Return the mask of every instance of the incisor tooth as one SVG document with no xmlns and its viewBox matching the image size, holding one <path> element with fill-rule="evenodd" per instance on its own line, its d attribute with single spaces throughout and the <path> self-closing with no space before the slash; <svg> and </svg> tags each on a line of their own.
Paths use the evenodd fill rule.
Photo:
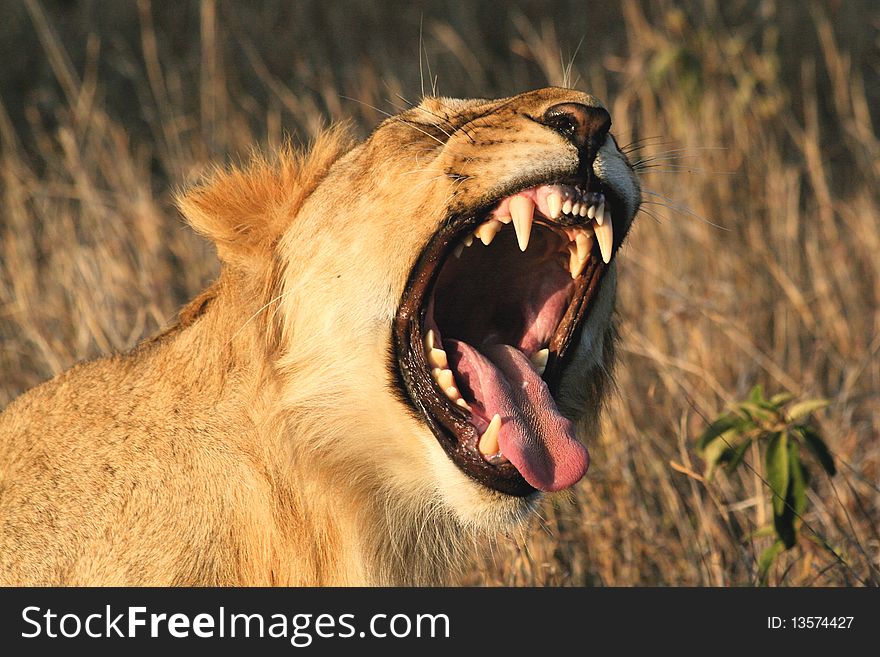
<svg viewBox="0 0 880 657">
<path fill-rule="evenodd" d="M 613 221 L 612 223 L 610 213 L 604 218 L 608 220 L 601 224 L 597 223 L 594 227 L 594 231 L 598 241 L 601 254 L 604 262 L 609 263 L 611 258 L 613 245 Z M 596 220 L 598 223 L 598 213 Z"/>
<path fill-rule="evenodd" d="M 480 225 L 475 232 L 475 234 L 486 247 L 491 244 L 497 234 L 502 228 L 503 224 L 495 219 L 491 219 Z"/>
<path fill-rule="evenodd" d="M 603 225 L 605 217 L 604 207 L 604 202 L 601 202 L 595 212 L 595 221 L 599 226 Z"/>
<path fill-rule="evenodd" d="M 557 219 L 560 215 L 562 211 L 562 200 L 561 195 L 555 192 L 551 192 L 546 199 L 550 219 Z"/>
<path fill-rule="evenodd" d="M 428 352 L 427 357 L 429 364 L 433 367 L 444 369 L 448 369 L 448 362 L 446 353 L 443 349 L 431 348 Z"/>
<path fill-rule="evenodd" d="M 469 411 L 473 410 L 470 406 L 463 398 L 459 397 L 459 398 L 455 400 L 455 404 Z"/>
<path fill-rule="evenodd" d="M 563 204 L 562 209 L 563 213 L 568 214 L 570 214 L 573 206 L 571 199 L 567 199 Z"/>
<path fill-rule="evenodd" d="M 455 401 L 460 398 L 459 390 L 454 386 L 450 386 L 446 388 L 445 387 L 444 391 L 446 395 L 450 400 Z"/>
<path fill-rule="evenodd" d="M 493 456 L 499 452 L 499 448 L 498 437 L 502 422 L 499 414 L 495 414 L 486 430 L 480 438 L 478 447 L 480 452 L 485 456 Z"/>
<path fill-rule="evenodd" d="M 465 247 L 464 243 L 459 243 L 454 249 L 453 253 L 456 258 L 460 258 L 461 255 Z"/>
<path fill-rule="evenodd" d="M 466 236 L 463 241 L 465 247 L 469 247 L 473 244 L 474 236 L 472 233 Z"/>
<path fill-rule="evenodd" d="M 571 215 L 575 216 L 579 216 L 581 207 L 580 203 L 575 202 L 572 206 L 571 211 Z"/>
<path fill-rule="evenodd" d="M 593 204 L 591 204 L 588 209 L 587 212 L 587 217 L 591 219 L 595 217 L 596 206 Z"/>
<path fill-rule="evenodd" d="M 544 348 L 534 353 L 530 358 L 532 364 L 539 375 L 543 375 L 544 371 L 545 371 L 549 356 L 549 348 Z"/>
<path fill-rule="evenodd" d="M 582 218 L 583 217 L 587 216 L 588 212 L 588 207 L 586 203 L 583 203 L 580 208 L 579 214 Z"/>
<path fill-rule="evenodd" d="M 524 196 L 515 196 L 509 201 L 509 206 L 519 246 L 522 252 L 526 251 L 529 241 L 535 205 L 532 200 Z"/>
</svg>

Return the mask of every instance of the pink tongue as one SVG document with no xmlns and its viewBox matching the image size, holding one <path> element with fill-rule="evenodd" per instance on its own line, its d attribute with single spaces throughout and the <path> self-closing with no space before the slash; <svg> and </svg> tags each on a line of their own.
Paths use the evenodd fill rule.
<svg viewBox="0 0 880 657">
<path fill-rule="evenodd" d="M 492 418 L 497 412 L 503 420 L 498 440 L 502 454 L 511 462 L 530 485 L 542 491 L 557 491 L 571 486 L 583 477 L 589 465 L 589 457 L 586 447 L 575 438 L 573 423 L 560 415 L 545 383 L 535 371 L 524 354 L 514 347 L 506 345 L 488 345 L 482 354 L 465 342 L 445 339 L 444 344 L 457 380 L 466 398 L 482 406 L 485 418 Z"/>
</svg>

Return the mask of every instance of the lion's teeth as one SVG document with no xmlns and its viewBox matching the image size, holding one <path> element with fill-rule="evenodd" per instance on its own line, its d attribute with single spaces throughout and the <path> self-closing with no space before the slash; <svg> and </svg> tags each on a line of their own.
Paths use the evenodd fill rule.
<svg viewBox="0 0 880 657">
<path fill-rule="evenodd" d="M 596 208 L 596 204 L 591 204 L 588 209 L 587 212 L 587 217 L 591 219 L 595 217 Z"/>
<path fill-rule="evenodd" d="M 511 216 L 508 214 L 495 214 L 494 219 L 505 225 L 511 223 Z"/>
<path fill-rule="evenodd" d="M 427 354 L 435 347 L 436 333 L 431 329 L 429 329 L 424 337 L 423 341 L 425 348 Z"/>
<path fill-rule="evenodd" d="M 443 349 L 435 348 L 428 349 L 427 356 L 428 363 L 434 368 L 447 369 L 448 367 L 448 361 L 446 352 Z"/>
<path fill-rule="evenodd" d="M 587 259 L 581 260 L 578 256 L 578 251 L 576 245 L 569 245 L 569 269 L 572 279 L 576 279 L 583 272 Z"/>
<path fill-rule="evenodd" d="M 592 237 L 587 231 L 578 231 L 575 237 L 575 240 L 578 260 L 582 261 L 586 261 L 592 246 Z"/>
<path fill-rule="evenodd" d="M 453 253 L 456 258 L 460 258 L 463 251 L 465 247 L 464 243 L 460 243 L 454 248 Z"/>
<path fill-rule="evenodd" d="M 463 398 L 459 397 L 459 398 L 455 400 L 455 404 L 462 408 L 467 409 L 465 410 L 471 411 L 472 409 L 471 407 Z"/>
<path fill-rule="evenodd" d="M 486 247 L 491 244 L 497 234 L 501 229 L 503 225 L 501 222 L 494 219 L 490 219 L 478 227 L 475 234 Z"/>
<path fill-rule="evenodd" d="M 578 216 L 580 212 L 581 207 L 580 203 L 577 202 L 572 205 L 571 211 L 571 215 L 576 216 Z"/>
<path fill-rule="evenodd" d="M 561 215 L 563 204 L 561 195 L 555 192 L 551 192 L 546 199 L 550 219 L 556 219 Z"/>
<path fill-rule="evenodd" d="M 579 212 L 579 216 L 583 217 L 587 216 L 588 212 L 588 207 L 586 203 L 583 203 L 580 208 Z"/>
<path fill-rule="evenodd" d="M 495 414 L 486 430 L 480 438 L 478 447 L 481 454 L 485 456 L 493 456 L 499 452 L 499 448 L 498 437 L 502 422 L 499 414 Z"/>
<path fill-rule="evenodd" d="M 544 371 L 545 371 L 549 356 L 549 348 L 544 348 L 534 353 L 530 358 L 532 364 L 539 375 L 543 375 Z"/>
<path fill-rule="evenodd" d="M 601 202 L 598 206 L 595 212 L 595 220 L 598 225 L 601 226 L 603 225 L 605 217 L 605 209 L 604 202 Z"/>
<path fill-rule="evenodd" d="M 474 235 L 475 234 L 471 233 L 464 238 L 463 242 L 465 246 L 466 247 L 470 247 L 473 243 L 474 239 Z"/>
<path fill-rule="evenodd" d="M 450 387 L 455 386 L 455 381 L 453 373 L 450 369 L 435 368 L 432 372 L 432 374 L 439 385 L 445 390 Z"/>
<path fill-rule="evenodd" d="M 607 264 L 611 259 L 613 244 L 613 223 L 609 212 L 604 218 L 608 220 L 602 224 L 598 224 L 598 214 L 596 219 L 597 223 L 593 226 L 598 242 L 603 261 Z"/>
<path fill-rule="evenodd" d="M 571 199 L 566 199 L 562 207 L 562 212 L 565 214 L 570 214 L 573 206 Z"/>
<path fill-rule="evenodd" d="M 444 391 L 447 397 L 454 402 L 461 398 L 460 394 L 458 390 L 455 386 L 450 386 L 446 388 L 445 387 Z"/>
<path fill-rule="evenodd" d="M 535 205 L 533 201 L 527 197 L 518 195 L 510 199 L 509 206 L 511 215 L 516 233 L 519 246 L 522 252 L 526 251 L 529 241 Z"/>
</svg>

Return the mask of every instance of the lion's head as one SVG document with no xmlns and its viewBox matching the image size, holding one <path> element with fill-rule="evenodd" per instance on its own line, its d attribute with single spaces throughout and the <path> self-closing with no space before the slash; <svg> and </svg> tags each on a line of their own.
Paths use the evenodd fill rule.
<svg viewBox="0 0 880 657">
<path fill-rule="evenodd" d="M 429 99 L 383 122 L 364 143 L 352 146 L 336 132 L 322 138 L 305 158 L 288 157 L 215 176 L 183 197 L 182 209 L 196 228 L 211 236 L 238 284 L 254 291 L 254 308 L 266 318 L 266 352 L 279 387 L 278 406 L 287 423 L 295 467 L 335 478 L 341 488 L 392 491 L 400 509 L 417 507 L 454 515 L 465 526 L 494 527 L 522 517 L 541 493 L 573 486 L 587 471 L 588 453 L 581 440 L 593 432 L 611 359 L 612 314 L 616 279 L 614 258 L 639 206 L 641 189 L 629 163 L 610 134 L 611 118 L 597 98 L 567 89 L 547 88 L 499 100 Z"/>
</svg>

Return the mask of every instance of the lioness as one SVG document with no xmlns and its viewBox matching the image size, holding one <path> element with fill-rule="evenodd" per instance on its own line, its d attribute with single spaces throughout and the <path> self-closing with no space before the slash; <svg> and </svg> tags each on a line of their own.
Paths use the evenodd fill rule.
<svg viewBox="0 0 880 657">
<path fill-rule="evenodd" d="M 256 158 L 247 168 L 218 171 L 179 198 L 181 210 L 192 226 L 215 242 L 222 265 L 219 279 L 182 310 L 175 324 L 127 353 L 81 364 L 21 396 L 0 415 L 0 580 L 4 584 L 136 585 L 327 585 L 432 583 L 449 581 L 475 541 L 523 522 L 543 494 L 573 486 L 588 470 L 588 453 L 580 439 L 593 434 L 612 358 L 615 256 L 641 202 L 638 180 L 610 133 L 611 117 L 596 98 L 570 89 L 546 88 L 499 100 L 432 98 L 383 122 L 365 142 L 355 146 L 339 127 L 321 136 L 306 155 L 285 150 L 273 158 Z"/>
</svg>

